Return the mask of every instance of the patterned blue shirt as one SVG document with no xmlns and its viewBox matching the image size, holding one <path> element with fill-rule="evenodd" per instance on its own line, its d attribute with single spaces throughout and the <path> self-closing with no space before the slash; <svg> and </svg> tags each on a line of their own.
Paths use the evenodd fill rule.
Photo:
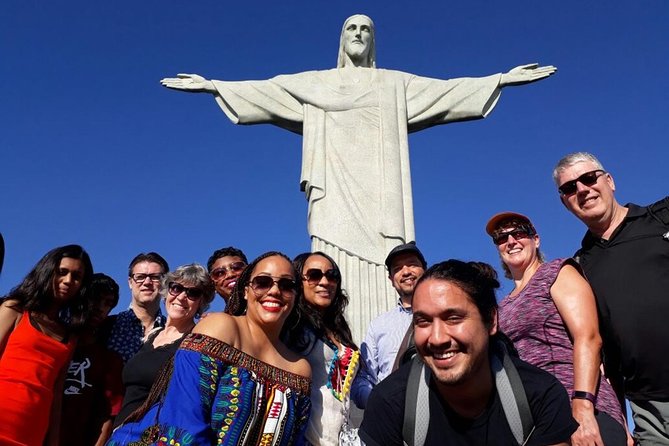
<svg viewBox="0 0 669 446">
<path fill-rule="evenodd" d="M 360 348 L 361 358 L 364 362 L 364 366 L 359 371 L 352 385 L 351 398 L 358 407 L 364 409 L 369 395 L 374 386 L 390 374 L 403 339 L 412 321 L 412 309 L 403 307 L 399 301 L 397 307 L 382 314 L 370 322 L 367 334 Z"/>
<path fill-rule="evenodd" d="M 111 327 L 107 341 L 107 348 L 112 351 L 117 352 L 122 358 L 125 363 L 141 348 L 145 334 L 143 326 L 140 320 L 135 314 L 131 307 L 129 309 L 114 316 L 110 316 Z M 165 324 L 165 318 L 159 308 L 152 328 L 163 327 Z"/>
</svg>

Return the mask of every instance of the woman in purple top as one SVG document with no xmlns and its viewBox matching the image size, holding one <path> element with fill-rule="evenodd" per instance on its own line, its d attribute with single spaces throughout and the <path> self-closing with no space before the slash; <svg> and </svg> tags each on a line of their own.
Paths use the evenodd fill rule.
<svg viewBox="0 0 669 446">
<path fill-rule="evenodd" d="M 595 299 L 591 288 L 572 259 L 558 259 L 545 263 L 539 248 L 540 240 L 529 218 L 518 213 L 504 212 L 492 217 L 485 228 L 499 250 L 506 277 L 514 280 L 515 288 L 499 303 L 499 327 L 512 340 L 522 359 L 553 374 L 565 387 L 572 398 L 572 414 L 581 427 L 572 435 L 572 445 L 626 445 L 626 427 L 620 404 L 612 388 L 600 371 L 600 354 L 601 344 Z"/>
</svg>

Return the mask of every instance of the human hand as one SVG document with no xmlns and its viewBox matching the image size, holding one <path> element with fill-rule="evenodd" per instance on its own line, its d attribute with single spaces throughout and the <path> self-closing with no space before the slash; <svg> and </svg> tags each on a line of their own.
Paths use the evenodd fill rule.
<svg viewBox="0 0 669 446">
<path fill-rule="evenodd" d="M 572 442 L 572 446 L 605 446 L 602 439 L 599 431 L 599 427 L 594 414 L 594 409 L 592 405 L 589 401 L 581 400 L 572 400 L 572 415 L 580 425 L 571 438 Z"/>
</svg>

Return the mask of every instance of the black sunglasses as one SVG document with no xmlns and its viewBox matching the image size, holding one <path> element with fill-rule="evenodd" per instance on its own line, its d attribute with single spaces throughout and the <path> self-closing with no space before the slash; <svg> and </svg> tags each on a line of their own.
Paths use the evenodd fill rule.
<svg viewBox="0 0 669 446">
<path fill-rule="evenodd" d="M 228 276 L 228 274 L 237 273 L 242 272 L 247 265 L 243 262 L 234 262 L 227 267 L 223 267 L 217 268 L 211 271 L 210 276 L 213 280 L 218 280 Z"/>
<path fill-rule="evenodd" d="M 590 171 L 583 174 L 574 180 L 568 181 L 558 187 L 559 194 L 563 196 L 568 196 L 574 194 L 577 190 L 577 181 L 586 186 L 591 186 L 595 184 L 600 176 L 607 173 L 604 170 L 598 169 L 596 170 Z"/>
<path fill-rule="evenodd" d="M 306 281 L 311 284 L 315 284 L 319 283 L 324 276 L 330 282 L 336 282 L 338 283 L 341 277 L 339 272 L 334 269 L 330 269 L 326 271 L 321 270 L 316 268 L 312 268 L 307 270 L 303 276 Z"/>
<path fill-rule="evenodd" d="M 521 239 L 528 238 L 535 235 L 534 231 L 527 228 L 518 228 L 511 231 L 495 233 L 492 237 L 495 244 L 500 245 L 506 243 L 508 240 L 509 236 L 513 236 L 513 238 L 517 240 Z"/>
<path fill-rule="evenodd" d="M 203 296 L 204 292 L 201 288 L 193 287 L 185 287 L 180 284 L 171 281 L 168 285 L 168 292 L 173 296 L 177 296 L 184 292 L 185 292 L 188 299 L 193 301 L 198 300 Z"/>
<path fill-rule="evenodd" d="M 250 281 L 250 285 L 254 292 L 261 294 L 267 292 L 276 284 L 281 292 L 291 292 L 297 290 L 297 285 L 294 280 L 286 278 L 280 278 L 276 280 L 270 276 L 261 275 L 255 277 Z"/>
</svg>

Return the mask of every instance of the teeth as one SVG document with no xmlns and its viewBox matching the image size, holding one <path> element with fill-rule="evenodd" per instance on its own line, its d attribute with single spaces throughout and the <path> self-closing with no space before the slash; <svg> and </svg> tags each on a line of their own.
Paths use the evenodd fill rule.
<svg viewBox="0 0 669 446">
<path fill-rule="evenodd" d="M 439 359 L 448 359 L 454 356 L 455 354 L 455 352 L 445 352 L 447 353 L 437 354 L 433 354 L 434 358 Z"/>
<path fill-rule="evenodd" d="M 278 302 L 265 302 L 261 305 L 268 307 L 270 307 L 277 308 L 281 306 Z"/>
</svg>

